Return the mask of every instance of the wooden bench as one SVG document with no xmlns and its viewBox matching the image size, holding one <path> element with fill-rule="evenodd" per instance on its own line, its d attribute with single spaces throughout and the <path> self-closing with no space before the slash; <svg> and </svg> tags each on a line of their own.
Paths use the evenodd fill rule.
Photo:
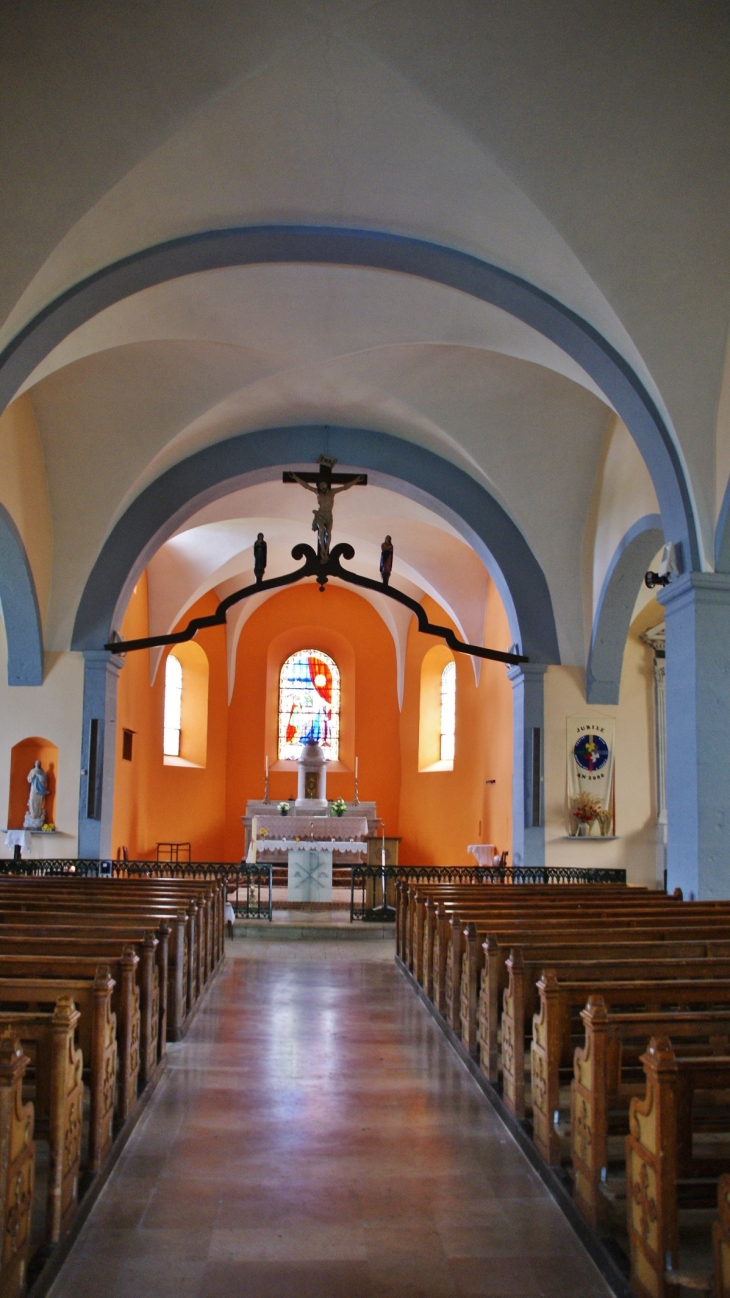
<svg viewBox="0 0 730 1298">
<path fill-rule="evenodd" d="M 645 941 L 639 938 L 613 941 L 615 934 L 605 941 L 595 935 L 584 935 L 583 941 L 546 944 L 538 938 L 534 944 L 505 949 L 495 935 L 489 935 L 483 945 L 484 965 L 477 980 L 478 996 L 476 1027 L 473 1018 L 474 981 L 467 966 L 469 951 L 462 967 L 461 1018 L 462 1039 L 469 1049 L 475 1034 L 481 1070 L 490 1081 L 496 1083 L 499 1075 L 498 1039 L 505 994 L 510 987 L 510 976 L 514 987 L 509 997 L 516 998 L 522 992 L 525 1034 L 531 1033 L 533 1015 L 537 1008 L 537 981 L 546 967 L 554 967 L 559 976 L 571 977 L 571 967 L 579 980 L 581 965 L 596 961 L 639 962 L 644 977 L 655 960 L 660 971 L 670 962 L 698 962 L 699 969 L 709 959 L 730 962 L 730 942 L 686 941 L 668 938 L 663 941 Z M 507 970 L 507 954 L 514 956 L 511 968 Z"/>
<path fill-rule="evenodd" d="M 534 1016 L 531 1052 L 531 1076 L 533 1139 L 541 1155 L 552 1164 L 560 1161 L 560 1138 L 554 1127 L 554 1116 L 560 1109 L 560 1069 L 573 1063 L 571 1009 L 586 1005 L 591 995 L 599 994 L 607 1007 L 618 1015 L 618 1007 L 635 1007 L 636 1012 L 621 1014 L 621 1032 L 639 1024 L 646 1040 L 653 1033 L 648 1021 L 667 1024 L 691 1008 L 692 1018 L 698 1022 L 697 1013 L 706 1012 L 720 1020 L 722 1011 L 726 1011 L 727 1030 L 730 1031 L 730 980 L 716 979 L 671 980 L 588 983 L 560 983 L 552 970 L 547 970 L 538 984 L 540 996 L 540 1012 Z M 523 1092 L 516 1080 L 511 1099 L 505 1099 L 514 1112 Z M 503 1059 L 506 1070 L 509 1065 L 508 1050 L 503 1041 Z"/>
<path fill-rule="evenodd" d="M 485 934 L 482 921 L 467 920 L 463 930 L 456 932 L 457 916 L 448 921 L 448 941 L 444 948 L 440 932 L 436 930 L 433 959 L 433 1000 L 455 1031 L 461 1032 L 466 1047 L 476 1054 L 479 1014 L 488 1016 L 490 1004 L 498 1015 L 506 979 L 504 963 L 510 947 L 554 946 L 557 953 L 562 946 L 578 941 L 587 946 L 605 943 L 609 932 L 613 941 L 654 942 L 716 942 L 716 954 L 730 953 L 730 914 L 712 915 L 705 920 L 696 915 L 692 924 L 687 923 L 684 916 L 675 912 L 671 919 L 655 917 L 655 922 L 624 916 L 563 916 L 558 923 L 536 919 L 524 924 L 492 919 L 492 929 Z M 485 1004 L 480 1004 L 482 987 L 485 991 Z"/>
<path fill-rule="evenodd" d="M 609 1157 L 609 1136 L 628 1134 L 628 1111 L 631 1098 L 645 1092 L 644 1075 L 638 1082 L 639 1062 L 649 1034 L 671 1029 L 675 1046 L 679 1041 L 682 1055 L 725 1055 L 730 1047 L 730 1012 L 703 1012 L 699 1014 L 680 1010 L 662 1014 L 609 1012 L 604 996 L 592 995 L 581 1015 L 585 1032 L 585 1044 L 575 1049 L 571 1090 L 570 1115 L 571 1156 L 574 1176 L 574 1200 L 591 1225 L 596 1226 L 607 1218 L 609 1196 L 605 1193 L 612 1169 Z M 687 1114 L 687 1126 L 691 1129 L 691 1116 Z"/>
<path fill-rule="evenodd" d="M 194 1004 L 189 998 L 189 988 L 195 985 L 189 958 L 191 948 L 188 939 L 189 916 L 182 910 L 168 920 L 165 916 L 152 915 L 148 912 L 116 915 L 100 909 L 92 911 L 76 908 L 72 910 L 56 910 L 0 911 L 0 935 L 6 932 L 48 935 L 54 930 L 61 936 L 63 929 L 87 930 L 90 936 L 95 934 L 111 936 L 116 932 L 122 937 L 130 929 L 139 930 L 153 929 L 159 943 L 164 943 L 168 954 L 166 1002 L 168 1040 L 176 1041 L 181 1039 Z"/>
<path fill-rule="evenodd" d="M 136 1104 L 140 1074 L 141 1040 L 145 1041 L 146 1066 L 149 1070 L 143 1084 L 150 1080 L 157 1062 L 157 1014 L 159 1007 L 153 1003 L 150 1007 L 149 1021 L 143 1027 L 140 1006 L 140 991 L 137 981 L 139 958 L 132 947 L 125 947 L 117 961 L 106 960 L 103 967 L 108 970 L 114 981 L 111 1007 L 115 1018 L 118 1062 L 118 1083 L 115 1111 L 118 1124 L 122 1125 Z M 0 1005 L 5 994 L 4 985 L 6 980 L 21 980 L 25 986 L 28 980 L 48 980 L 55 985 L 61 980 L 93 982 L 101 962 L 98 956 L 59 956 L 55 955 L 9 956 L 0 954 Z"/>
<path fill-rule="evenodd" d="M 49 1145 L 48 1179 L 45 1210 L 45 1239 L 48 1244 L 54 1244 L 68 1228 L 77 1206 L 83 1123 L 83 1106 L 82 1053 L 73 1042 L 80 1015 L 70 996 L 61 996 L 52 1012 L 18 1013 L 0 1012 L 0 1034 L 5 1039 L 18 1039 L 24 1052 L 28 1054 L 34 1079 L 33 1100 L 35 1140 L 44 1139 Z"/>
<path fill-rule="evenodd" d="M 60 976 L 80 977 L 93 976 L 93 971 L 101 962 L 108 965 L 116 983 L 112 1006 L 118 1018 L 120 1070 L 124 1076 L 128 1071 L 122 1060 L 126 1040 L 136 1040 L 138 1044 L 140 1082 L 143 1088 L 151 1080 L 158 1062 L 165 1054 L 165 1026 L 162 1022 L 161 983 L 156 958 L 158 939 L 148 931 L 140 942 L 119 944 L 119 940 L 75 938 L 0 938 L 0 973 L 12 976 L 14 972 L 53 976 L 54 967 L 58 968 Z"/>
<path fill-rule="evenodd" d="M 37 907 L 46 898 L 65 909 L 70 901 L 72 907 L 77 906 L 79 896 L 86 910 L 101 902 L 110 914 L 118 910 L 120 904 L 124 909 L 144 905 L 171 907 L 175 914 L 180 906 L 184 907 L 190 921 L 191 943 L 194 956 L 190 963 L 189 994 L 193 1001 L 224 954 L 224 885 L 207 881 L 149 880 L 105 880 L 64 877 L 58 878 L 19 879 L 5 877 L 0 880 L 0 903 L 27 908 L 27 902 Z"/>
<path fill-rule="evenodd" d="M 110 1006 L 114 983 L 107 967 L 100 965 L 93 980 L 24 978 L 0 978 L 0 1009 L 16 1013 L 21 1006 L 29 1010 L 52 1009 L 61 996 L 70 995 L 79 1011 L 78 1037 L 84 1060 L 84 1073 L 88 1070 L 90 1106 L 87 1168 L 93 1174 L 99 1170 L 112 1145 L 117 1073 L 116 1018 Z"/>
<path fill-rule="evenodd" d="M 150 930 L 126 925 L 108 928 L 85 926 L 1 926 L 0 931 L 0 955 L 60 955 L 97 957 L 97 964 L 117 959 L 125 946 L 131 946 L 139 957 L 138 974 L 140 993 L 140 1009 L 143 1027 L 141 1035 L 141 1080 L 146 1084 L 154 1067 L 155 1056 L 160 1060 L 166 1055 L 169 926 L 163 922 L 155 935 Z M 156 1050 L 148 1041 L 143 1025 L 153 1023 L 156 1016 L 158 1027 Z"/>
<path fill-rule="evenodd" d="M 730 1088 L 730 1056 L 678 1057 L 669 1038 L 665 1036 L 653 1036 L 642 1059 L 646 1078 L 645 1095 L 631 1099 L 629 1111 L 629 1132 L 626 1143 L 627 1220 L 631 1259 L 631 1284 L 638 1298 L 672 1298 L 682 1284 L 710 1291 L 711 1279 L 683 1273 L 680 1268 L 679 1206 L 708 1206 L 708 1191 L 717 1196 L 719 1178 L 730 1171 L 730 1149 L 726 1157 L 697 1156 L 693 1151 L 693 1096 L 697 1091 L 713 1094 L 716 1104 L 721 1091 L 727 1099 Z M 727 1133 L 727 1108 L 722 1108 L 719 1129 Z M 702 1125 L 705 1131 L 713 1129 L 705 1105 Z"/>
<path fill-rule="evenodd" d="M 0 1035 L 0 1298 L 17 1298 L 24 1292 L 30 1247 L 35 1170 L 34 1113 L 32 1103 L 24 1102 L 22 1093 L 25 1072 L 30 1061 L 16 1037 Z"/>
</svg>

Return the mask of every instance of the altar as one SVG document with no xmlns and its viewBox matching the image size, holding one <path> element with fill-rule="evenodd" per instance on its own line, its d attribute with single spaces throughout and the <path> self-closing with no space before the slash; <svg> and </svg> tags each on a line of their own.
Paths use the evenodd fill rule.
<svg viewBox="0 0 730 1298">
<path fill-rule="evenodd" d="M 309 741 L 302 746 L 298 764 L 298 795 L 294 803 L 284 803 L 277 815 L 268 800 L 248 802 L 243 820 L 245 835 L 245 863 L 250 864 L 266 864 L 280 868 L 286 866 L 287 900 L 291 902 L 331 902 L 333 898 L 333 866 L 354 866 L 368 861 L 368 842 L 381 826 L 376 816 L 375 803 L 360 803 L 356 792 L 356 801 L 352 803 L 337 802 L 337 810 L 340 814 L 333 814 L 326 796 L 326 756 L 318 744 Z"/>
<path fill-rule="evenodd" d="M 332 863 L 351 865 L 364 862 L 367 858 L 368 819 L 361 815 L 330 816 L 282 815 L 263 814 L 251 817 L 251 835 L 246 857 L 247 864 L 262 863 L 288 865 L 287 896 L 289 901 L 310 902 L 332 901 Z"/>
</svg>

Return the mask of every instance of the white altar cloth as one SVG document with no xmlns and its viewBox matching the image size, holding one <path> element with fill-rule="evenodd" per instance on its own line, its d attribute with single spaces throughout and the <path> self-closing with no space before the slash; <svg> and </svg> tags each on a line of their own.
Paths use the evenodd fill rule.
<svg viewBox="0 0 730 1298">
<path fill-rule="evenodd" d="M 492 866 L 494 862 L 495 848 L 493 844 L 477 844 L 468 846 L 467 851 L 475 857 L 479 866 Z"/>
<path fill-rule="evenodd" d="M 280 839 L 266 838 L 251 841 L 245 863 L 252 864 L 256 863 L 257 855 L 257 849 L 266 853 L 277 852 L 289 854 L 293 851 L 340 852 L 365 856 L 367 845 L 363 841 L 328 839 Z"/>
<path fill-rule="evenodd" d="M 22 854 L 31 854 L 32 843 L 30 831 L 22 829 L 8 830 L 6 831 L 5 845 L 10 848 L 20 846 Z"/>
<path fill-rule="evenodd" d="M 311 816 L 298 813 L 286 816 L 276 815 L 256 815 L 252 828 L 255 837 L 261 839 L 261 831 L 265 829 L 268 839 L 292 839 L 296 837 L 321 840 L 346 840 L 365 839 L 368 834 L 368 822 L 366 817 L 350 815 L 339 817 L 329 815 Z"/>
</svg>

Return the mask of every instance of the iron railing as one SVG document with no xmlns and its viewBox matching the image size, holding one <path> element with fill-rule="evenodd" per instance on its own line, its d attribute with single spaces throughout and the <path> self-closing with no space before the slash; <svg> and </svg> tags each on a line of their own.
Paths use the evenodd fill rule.
<svg viewBox="0 0 730 1298">
<path fill-rule="evenodd" d="M 237 917 L 272 920 L 273 905 L 272 888 L 272 866 L 264 864 L 255 865 L 224 862 L 167 862 L 163 861 L 59 858 L 43 860 L 0 860 L 0 876 L 49 877 L 74 876 L 78 877 L 151 878 L 172 878 L 222 881 L 228 885 L 228 895 Z"/>
<path fill-rule="evenodd" d="M 503 866 L 472 867 L 466 866 L 403 866 L 391 867 L 356 865 L 351 868 L 350 921 L 393 922 L 395 918 L 395 889 L 398 880 L 410 883 L 427 882 L 463 884 L 543 884 L 560 885 L 583 884 L 626 884 L 626 869 L 602 868 Z"/>
</svg>

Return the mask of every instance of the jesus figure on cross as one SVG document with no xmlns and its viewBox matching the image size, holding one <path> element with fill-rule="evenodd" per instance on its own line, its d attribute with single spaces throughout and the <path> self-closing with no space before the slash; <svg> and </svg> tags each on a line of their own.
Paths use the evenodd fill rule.
<svg viewBox="0 0 730 1298">
<path fill-rule="evenodd" d="M 337 486 L 332 486 L 331 474 L 321 474 L 315 484 L 311 484 L 294 472 L 286 476 L 317 496 L 317 507 L 313 512 L 312 530 L 318 534 L 318 557 L 323 563 L 328 560 L 333 524 L 333 509 L 334 497 L 356 485 L 366 484 L 367 480 L 365 475 L 354 476 L 349 481 Z"/>
</svg>

